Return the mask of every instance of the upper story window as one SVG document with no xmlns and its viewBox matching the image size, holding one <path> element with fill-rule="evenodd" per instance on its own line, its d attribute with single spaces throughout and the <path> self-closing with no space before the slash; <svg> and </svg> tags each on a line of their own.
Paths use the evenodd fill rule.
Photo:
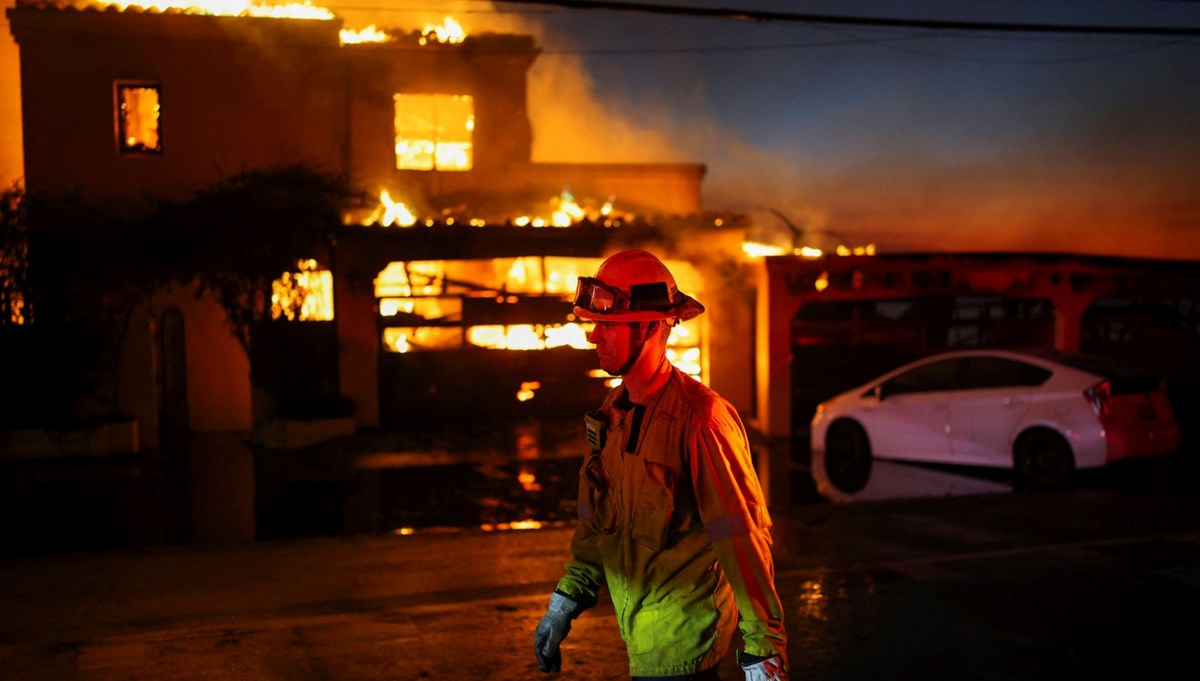
<svg viewBox="0 0 1200 681">
<path fill-rule="evenodd" d="M 395 140 L 396 168 L 403 170 L 438 170 L 461 171 L 471 170 L 473 163 L 473 136 L 474 124 L 473 97 L 465 95 L 422 94 L 395 94 Z"/>
<path fill-rule="evenodd" d="M 157 83 L 134 82 L 117 82 L 115 86 L 115 99 L 118 149 L 121 154 L 162 154 L 160 87 Z"/>
</svg>

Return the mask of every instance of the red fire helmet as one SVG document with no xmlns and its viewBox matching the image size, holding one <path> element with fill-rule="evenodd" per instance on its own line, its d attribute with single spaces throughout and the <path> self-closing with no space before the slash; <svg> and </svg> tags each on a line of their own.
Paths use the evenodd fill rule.
<svg viewBox="0 0 1200 681">
<path fill-rule="evenodd" d="M 673 276 L 667 267 L 651 252 L 635 249 L 616 253 L 603 262 L 594 277 L 579 277 L 574 303 L 574 314 L 579 318 L 596 321 L 628 322 L 653 321 L 673 319 L 684 321 L 694 318 L 704 311 L 704 307 L 696 300 L 678 290 Z"/>
</svg>

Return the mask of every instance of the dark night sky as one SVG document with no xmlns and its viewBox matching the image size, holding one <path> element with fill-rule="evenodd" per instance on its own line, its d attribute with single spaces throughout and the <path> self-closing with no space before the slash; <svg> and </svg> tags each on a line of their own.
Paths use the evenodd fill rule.
<svg viewBox="0 0 1200 681">
<path fill-rule="evenodd" d="M 530 108 L 535 134 L 535 161 L 687 161 L 707 164 L 704 199 L 709 209 L 780 211 L 806 230 L 813 245 L 877 242 L 881 250 L 1034 250 L 1200 259 L 1200 37 L 988 32 L 880 28 L 671 16 L 607 10 L 570 10 L 543 4 L 405 0 L 330 0 L 324 3 L 354 28 L 371 23 L 408 30 L 450 14 L 471 33 L 492 29 L 534 33 L 545 51 L 531 73 Z M 692 0 L 686 3 L 661 0 L 657 4 L 900 18 L 1080 25 L 1200 27 L 1200 3 L 1189 0 L 1006 0 L 942 2 Z M 0 109 L 0 169 L 7 178 L 19 175 L 17 95 L 4 95 Z M 0 53 L 0 89 L 16 93 L 15 48 L 8 36 Z M 763 225 L 780 224 L 768 211 L 761 211 Z"/>
</svg>

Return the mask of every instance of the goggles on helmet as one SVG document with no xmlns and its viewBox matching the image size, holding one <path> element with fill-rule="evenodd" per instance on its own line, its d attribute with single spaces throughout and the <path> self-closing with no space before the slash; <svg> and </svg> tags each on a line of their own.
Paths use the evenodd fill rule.
<svg viewBox="0 0 1200 681">
<path fill-rule="evenodd" d="M 587 311 L 599 314 L 609 314 L 636 311 L 666 311 L 673 305 L 666 283 L 660 282 L 631 286 L 631 295 L 608 285 L 593 277 L 579 277 L 574 301 L 574 305 Z"/>
<path fill-rule="evenodd" d="M 672 297 L 666 281 L 632 285 L 628 294 L 593 277 L 579 277 L 574 302 L 575 315 L 595 321 L 633 322 L 675 319 L 679 321 L 690 320 L 705 311 L 703 305 L 680 291 Z"/>
</svg>

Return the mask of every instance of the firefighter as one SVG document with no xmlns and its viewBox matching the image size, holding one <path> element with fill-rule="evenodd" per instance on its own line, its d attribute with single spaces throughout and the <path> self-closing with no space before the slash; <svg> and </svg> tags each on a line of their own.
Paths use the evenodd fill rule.
<svg viewBox="0 0 1200 681">
<path fill-rule="evenodd" d="M 627 250 L 608 257 L 594 276 L 579 278 L 573 314 L 596 324 L 587 339 L 596 346 L 600 368 L 623 380 L 586 419 L 591 452 L 581 468 L 577 525 L 571 543 L 571 557 L 535 633 L 535 655 L 543 673 L 561 670 L 560 646 L 576 617 L 596 603 L 602 585 L 608 589 L 628 655 L 632 678 L 717 680 L 717 665 L 729 650 L 738 629 L 745 648 L 736 655 L 747 681 L 784 681 L 788 680 L 783 610 L 774 585 L 769 515 L 752 463 L 745 429 L 735 409 L 715 392 L 674 367 L 665 356 L 671 327 L 702 314 L 704 306 L 677 289 L 673 275 L 657 257 L 644 250 Z"/>
</svg>

